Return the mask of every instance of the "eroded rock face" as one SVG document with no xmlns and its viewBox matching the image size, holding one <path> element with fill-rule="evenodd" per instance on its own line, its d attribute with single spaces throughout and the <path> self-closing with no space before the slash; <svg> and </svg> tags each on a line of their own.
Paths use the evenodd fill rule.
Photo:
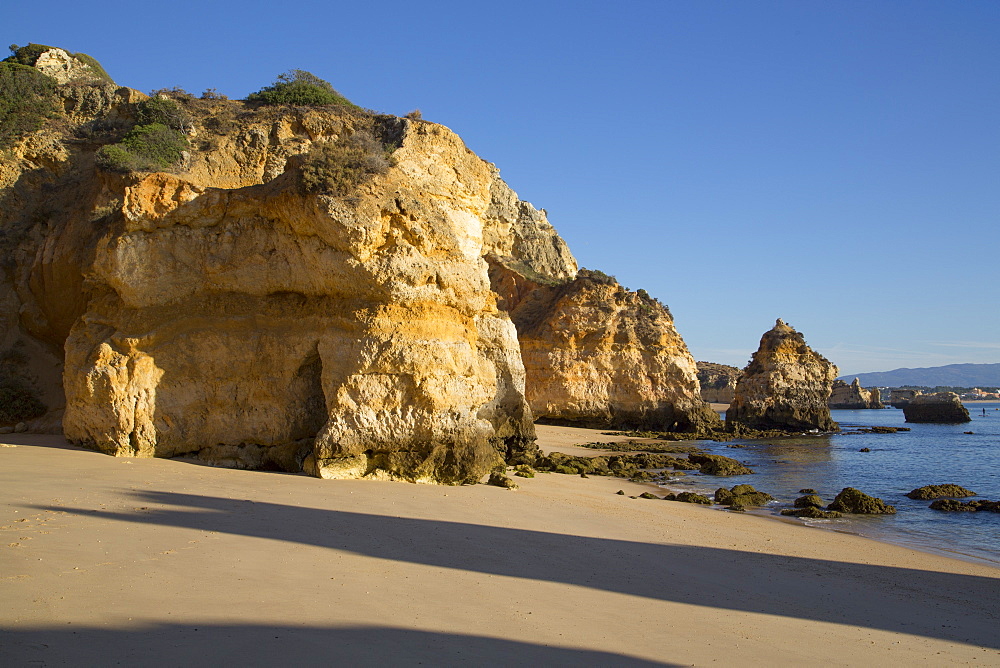
<svg viewBox="0 0 1000 668">
<path fill-rule="evenodd" d="M 829 403 L 830 409 L 883 409 L 884 405 L 881 400 L 881 395 L 878 387 L 870 390 L 861 387 L 859 379 L 855 378 L 850 385 L 840 380 L 834 380 Z"/>
<path fill-rule="evenodd" d="M 918 390 L 894 389 L 890 391 L 890 404 L 895 408 L 902 408 L 908 404 L 921 394 Z"/>
<path fill-rule="evenodd" d="M 34 67 L 43 73 L 53 78 L 58 84 L 77 83 L 88 83 L 104 81 L 104 77 L 89 64 L 60 48 L 50 48 L 39 55 Z"/>
<path fill-rule="evenodd" d="M 839 428 L 831 418 L 828 405 L 832 384 L 837 375 L 837 367 L 809 347 L 800 333 L 778 318 L 774 328 L 763 335 L 758 350 L 738 381 L 734 398 L 726 414 L 726 430 L 735 431 L 742 425 L 756 429 L 779 429 L 793 431 L 816 429 L 823 431 L 833 431 Z"/>
<path fill-rule="evenodd" d="M 737 382 L 742 373 L 740 369 L 730 366 L 716 363 L 697 361 L 697 366 L 701 397 L 708 402 L 729 404 L 733 401 Z"/>
<path fill-rule="evenodd" d="M 502 215 L 496 214 L 497 170 L 471 153 L 451 130 L 431 123 L 383 117 L 375 120 L 400 143 L 394 167 L 343 197 L 304 194 L 298 183 L 298 158 L 312 143 L 349 134 L 371 120 L 337 108 L 253 110 L 235 102 L 216 102 L 214 114 L 232 125 L 195 118 L 191 136 L 199 137 L 183 172 L 118 175 L 94 167 L 96 143 L 72 143 L 53 129 L 26 138 L 1 173 L 2 222 L 11 268 L 0 295 L 8 306 L 3 322 L 5 343 L 21 342 L 43 351 L 53 379 L 61 374 L 66 403 L 63 428 L 70 441 L 116 455 L 157 456 L 195 455 L 218 465 L 303 471 L 322 477 L 384 476 L 416 481 L 459 483 L 477 480 L 501 461 L 530 461 L 536 452 L 531 414 L 524 396 L 524 374 L 514 324 L 496 305 L 485 256 L 500 246 Z M 106 86 L 94 88 L 98 108 L 127 117 L 127 97 Z M 528 254 L 534 218 L 515 202 L 521 246 L 511 242 L 511 254 Z"/>
<path fill-rule="evenodd" d="M 526 373 L 526 395 L 536 419 L 548 422 L 592 427 L 652 429 L 670 431 L 692 431 L 721 425 L 717 416 L 700 397 L 695 363 L 677 331 L 667 308 L 643 292 L 627 291 L 612 278 L 597 272 L 582 271 L 572 282 L 532 281 L 501 265 L 494 265 L 490 273 L 516 326 Z M 515 285 L 518 290 L 504 289 Z"/>
<path fill-rule="evenodd" d="M 918 395 L 902 407 L 906 422 L 919 423 L 943 423 L 947 424 L 962 423 L 971 421 L 969 413 L 956 393 L 950 392 Z"/>
</svg>

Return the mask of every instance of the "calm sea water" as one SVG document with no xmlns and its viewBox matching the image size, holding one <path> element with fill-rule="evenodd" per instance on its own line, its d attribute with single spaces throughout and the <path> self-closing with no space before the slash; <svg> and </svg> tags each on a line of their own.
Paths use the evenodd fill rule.
<svg viewBox="0 0 1000 668">
<path fill-rule="evenodd" d="M 953 483 L 977 492 L 977 497 L 1000 501 L 1000 403 L 967 403 L 972 422 L 954 425 L 906 423 L 901 410 L 833 410 L 832 417 L 846 430 L 853 426 L 877 426 L 909 427 L 911 431 L 892 434 L 832 434 L 787 439 L 734 442 L 746 447 L 735 449 L 719 443 L 701 442 L 707 451 L 741 460 L 757 472 L 753 476 L 725 477 L 690 475 L 664 486 L 674 489 L 692 489 L 711 494 L 719 487 L 747 483 L 774 496 L 777 500 L 759 512 L 775 514 L 792 504 L 802 488 L 813 488 L 829 503 L 843 487 L 855 487 L 897 507 L 896 516 L 852 516 L 837 520 L 804 520 L 809 525 L 858 534 L 919 549 L 1000 565 L 1000 512 L 942 512 L 928 509 L 929 501 L 912 501 L 903 495 L 923 485 Z M 872 452 L 858 452 L 867 446 Z"/>
</svg>

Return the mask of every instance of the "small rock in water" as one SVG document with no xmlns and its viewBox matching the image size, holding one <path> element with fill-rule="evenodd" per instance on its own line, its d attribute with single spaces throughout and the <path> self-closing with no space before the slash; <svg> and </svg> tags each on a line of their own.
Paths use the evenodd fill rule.
<svg viewBox="0 0 1000 668">
<path fill-rule="evenodd" d="M 817 493 L 815 489 L 809 488 L 799 489 L 799 494 L 815 494 Z"/>
<path fill-rule="evenodd" d="M 939 485 L 928 485 L 913 490 L 905 495 L 910 499 L 921 500 L 925 500 L 945 498 L 960 498 L 976 496 L 975 492 L 955 484 L 943 484 Z"/>
<path fill-rule="evenodd" d="M 870 496 L 854 488 L 849 487 L 842 490 L 827 508 L 828 510 L 854 514 L 896 514 L 896 508 L 884 503 L 881 499 Z"/>
<path fill-rule="evenodd" d="M 865 447 L 858 450 L 863 453 L 871 452 L 870 448 Z"/>
<path fill-rule="evenodd" d="M 793 505 L 797 508 L 807 508 L 811 507 L 822 508 L 824 502 L 820 496 L 814 494 L 810 494 L 805 496 L 800 497 L 795 500 Z"/>
</svg>

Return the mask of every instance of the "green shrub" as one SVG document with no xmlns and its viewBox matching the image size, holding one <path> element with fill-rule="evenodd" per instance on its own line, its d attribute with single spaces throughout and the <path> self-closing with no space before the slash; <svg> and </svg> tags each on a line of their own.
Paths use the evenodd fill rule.
<svg viewBox="0 0 1000 668">
<path fill-rule="evenodd" d="M 11 55 L 3 61 L 21 64 L 32 68 L 43 53 L 56 47 L 30 43 L 22 48 L 15 44 L 10 45 Z M 66 51 L 72 57 L 89 66 L 98 78 L 114 83 L 110 76 L 96 59 L 84 53 L 74 53 Z"/>
<path fill-rule="evenodd" d="M 97 162 L 102 168 L 112 171 L 126 172 L 135 171 L 160 171 L 168 169 L 181 161 L 183 157 L 183 153 L 190 145 L 186 137 L 180 132 L 160 123 L 136 126 L 128 132 L 121 142 L 103 147 L 97 154 Z"/>
<path fill-rule="evenodd" d="M 307 192 L 342 196 L 347 194 L 366 179 L 375 174 L 384 174 L 394 163 L 392 155 L 396 145 L 385 145 L 369 131 L 360 131 L 348 137 L 342 137 L 333 141 L 319 142 L 313 145 L 306 157 L 301 169 L 301 182 Z"/>
<path fill-rule="evenodd" d="M 56 85 L 54 81 L 31 67 L 5 61 L 0 63 L 0 148 L 8 147 L 20 137 L 40 128 L 45 119 L 56 114 L 59 109 L 59 101 L 56 95 Z"/>
<path fill-rule="evenodd" d="M 599 270 L 591 270 L 584 268 L 580 268 L 577 274 L 578 278 L 585 278 L 600 284 L 611 285 L 619 285 L 616 277 Z"/>
<path fill-rule="evenodd" d="M 285 105 L 308 106 L 339 105 L 354 108 L 359 108 L 344 97 L 334 89 L 330 83 L 306 71 L 296 69 L 279 75 L 273 84 L 247 96 L 247 102 L 257 102 L 267 105 Z"/>
<path fill-rule="evenodd" d="M 136 118 L 139 126 L 161 124 L 173 129 L 182 131 L 191 126 L 191 116 L 176 100 L 156 94 L 136 105 Z"/>
</svg>

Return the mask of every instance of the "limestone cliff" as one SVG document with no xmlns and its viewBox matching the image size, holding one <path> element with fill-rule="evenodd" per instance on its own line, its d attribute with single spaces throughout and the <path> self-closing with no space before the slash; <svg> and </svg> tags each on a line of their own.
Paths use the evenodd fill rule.
<svg viewBox="0 0 1000 668">
<path fill-rule="evenodd" d="M 697 367 L 702 399 L 708 402 L 729 404 L 733 400 L 737 382 L 742 372 L 739 368 L 716 363 L 697 361 Z"/>
<path fill-rule="evenodd" d="M 583 426 L 688 431 L 721 426 L 717 415 L 700 398 L 695 363 L 675 327 L 668 309 L 643 291 L 631 292 L 603 273 L 581 270 L 573 281 L 561 282 L 540 278 L 534 282 L 504 267 L 494 266 L 491 272 L 495 288 L 503 298 L 501 304 L 509 310 L 517 328 L 526 374 L 526 395 L 537 421 Z"/>
<path fill-rule="evenodd" d="M 838 430 L 837 424 L 831 419 L 828 404 L 832 384 L 837 375 L 837 367 L 806 345 L 803 335 L 778 318 L 774 328 L 763 335 L 758 349 L 738 381 L 734 398 L 726 414 L 726 430 L 737 431 L 741 425 L 757 429 L 781 429 L 795 431 L 814 429 L 825 431 Z"/>
<path fill-rule="evenodd" d="M 172 171 L 113 172 L 96 165 L 95 154 L 134 127 L 141 93 L 106 84 L 61 87 L 66 113 L 18 141 L 0 167 L 0 218 L 5 258 L 0 335 L 4 349 L 26 349 L 34 363 L 34 380 L 49 404 L 48 427 L 56 427 L 65 392 L 63 428 L 70 441 L 117 455 L 150 456 L 193 455 L 221 465 L 306 471 L 322 477 L 382 476 L 451 483 L 474 481 L 499 462 L 531 459 L 535 450 L 531 414 L 524 397 L 524 373 L 514 325 L 497 307 L 488 276 L 487 255 L 552 262 L 545 271 L 570 275 L 576 267 L 556 242 L 537 252 L 538 240 L 558 238 L 541 215 L 517 200 L 493 167 L 473 154 L 453 132 L 439 125 L 361 112 L 344 107 L 260 107 L 237 101 L 177 98 L 188 117 L 182 127 L 191 147 Z M 394 149 L 391 167 L 338 196 L 305 192 L 300 175 L 312 147 L 367 132 Z"/>
<path fill-rule="evenodd" d="M 859 379 L 855 378 L 850 385 L 838 379 L 833 382 L 829 405 L 830 409 L 884 409 L 879 388 L 866 389 L 861 386 Z"/>
</svg>

